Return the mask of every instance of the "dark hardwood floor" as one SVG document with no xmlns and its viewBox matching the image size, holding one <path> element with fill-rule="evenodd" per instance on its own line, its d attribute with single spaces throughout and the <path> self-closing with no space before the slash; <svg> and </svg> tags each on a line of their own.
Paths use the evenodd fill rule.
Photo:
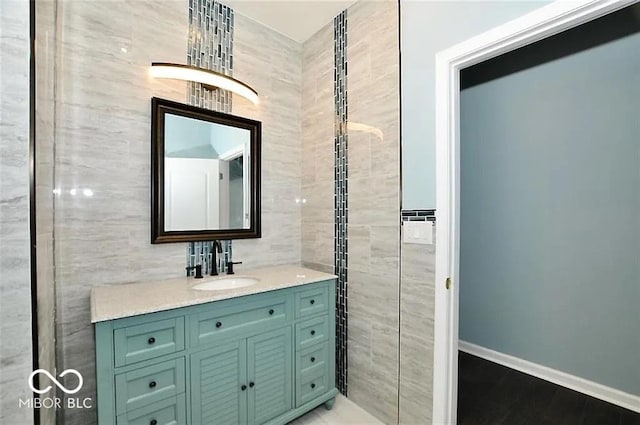
<svg viewBox="0 0 640 425">
<path fill-rule="evenodd" d="M 640 414 L 628 410 L 514 370 L 463 352 L 459 352 L 458 421 L 458 425 L 640 425 Z"/>
</svg>

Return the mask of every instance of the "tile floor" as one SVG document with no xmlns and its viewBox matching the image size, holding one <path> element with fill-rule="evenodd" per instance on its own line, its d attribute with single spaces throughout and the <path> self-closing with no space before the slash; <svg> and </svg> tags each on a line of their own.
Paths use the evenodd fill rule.
<svg viewBox="0 0 640 425">
<path fill-rule="evenodd" d="M 343 396 L 338 394 L 333 410 L 326 410 L 323 404 L 303 416 L 288 424 L 289 425 L 384 425 L 380 421 Z"/>
</svg>

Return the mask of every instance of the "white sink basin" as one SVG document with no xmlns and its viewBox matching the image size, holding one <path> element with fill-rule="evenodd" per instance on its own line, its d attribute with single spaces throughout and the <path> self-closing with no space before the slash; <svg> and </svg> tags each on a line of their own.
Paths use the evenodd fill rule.
<svg viewBox="0 0 640 425">
<path fill-rule="evenodd" d="M 259 282 L 259 279 L 250 277 L 226 277 L 224 278 L 214 279 L 195 285 L 192 289 L 199 290 L 223 290 L 232 289 L 250 286 L 255 284 Z"/>
</svg>

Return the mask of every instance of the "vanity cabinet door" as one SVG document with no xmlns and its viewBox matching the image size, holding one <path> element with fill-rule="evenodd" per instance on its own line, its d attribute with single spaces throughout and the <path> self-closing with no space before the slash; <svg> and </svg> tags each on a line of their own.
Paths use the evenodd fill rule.
<svg viewBox="0 0 640 425">
<path fill-rule="evenodd" d="M 246 339 L 234 342 L 230 342 L 223 345 L 196 353 L 191 355 L 191 391 L 192 425 L 236 424 L 241 425 L 247 424 L 247 395 L 248 391 L 246 371 Z"/>
<path fill-rule="evenodd" d="M 250 425 L 262 424 L 292 409 L 292 395 L 293 387 L 292 372 L 293 368 L 292 357 L 292 331 L 290 326 L 276 331 L 269 332 L 247 339 L 247 360 L 249 385 L 248 402 L 248 420 Z"/>
</svg>

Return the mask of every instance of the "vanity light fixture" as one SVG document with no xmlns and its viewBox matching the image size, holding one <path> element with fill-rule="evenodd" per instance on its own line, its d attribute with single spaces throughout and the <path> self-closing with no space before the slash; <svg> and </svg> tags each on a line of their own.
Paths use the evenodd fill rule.
<svg viewBox="0 0 640 425">
<path fill-rule="evenodd" d="M 189 65 L 170 63 L 156 62 L 152 62 L 151 67 L 151 76 L 155 78 L 165 78 L 174 79 L 197 82 L 210 87 L 214 87 L 230 91 L 244 97 L 249 100 L 254 104 L 258 104 L 259 101 L 258 94 L 255 90 L 246 84 L 238 80 L 220 73 L 213 71 Z"/>
</svg>

